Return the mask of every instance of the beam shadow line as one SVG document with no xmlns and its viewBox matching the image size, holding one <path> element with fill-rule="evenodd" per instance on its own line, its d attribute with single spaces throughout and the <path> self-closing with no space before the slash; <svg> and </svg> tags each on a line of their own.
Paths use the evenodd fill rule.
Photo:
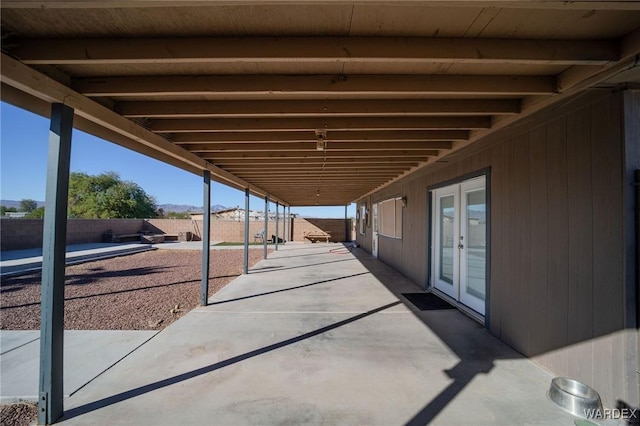
<svg viewBox="0 0 640 426">
<path fill-rule="evenodd" d="M 287 270 L 303 268 L 328 264 L 340 262 L 351 261 L 358 260 L 355 258 L 350 258 L 352 259 L 347 259 L 324 262 L 312 264 L 307 264 L 298 266 L 288 267 L 283 267 L 271 266 L 253 269 L 249 271 L 250 274 L 270 272 Z M 277 261 L 279 259 L 275 258 L 271 260 Z"/>
<path fill-rule="evenodd" d="M 120 290 L 79 296 L 70 297 L 64 298 L 65 302 L 73 300 L 88 299 L 94 297 L 106 296 L 110 295 L 133 292 L 173 286 L 178 285 L 192 283 L 199 283 L 201 279 L 196 279 L 194 280 L 190 280 L 182 281 L 166 284 L 152 286 L 136 287 L 138 288 Z M 0 310 L 19 308 L 40 305 L 40 301 L 34 302 L 18 305 L 0 306 Z M 230 278 L 235 278 L 239 276 L 239 274 L 235 274 L 231 275 L 209 277 L 209 279 Z M 4 293 L 5 289 L 1 292 Z"/>
<path fill-rule="evenodd" d="M 318 329 L 313 331 L 236 356 L 226 360 L 171 377 L 110 396 L 66 411 L 60 421 L 68 420 L 75 417 L 130 399 L 203 375 L 237 363 L 293 344 L 335 329 L 354 322 L 403 303 L 399 301 L 391 303 Z"/>
<path fill-rule="evenodd" d="M 370 272 L 364 272 L 360 273 L 334 278 L 329 279 L 307 284 L 266 292 L 245 296 L 232 299 L 209 303 L 209 306 L 216 305 L 238 301 L 272 294 L 294 290 L 317 285 L 336 281 L 363 275 L 370 274 Z"/>
</svg>

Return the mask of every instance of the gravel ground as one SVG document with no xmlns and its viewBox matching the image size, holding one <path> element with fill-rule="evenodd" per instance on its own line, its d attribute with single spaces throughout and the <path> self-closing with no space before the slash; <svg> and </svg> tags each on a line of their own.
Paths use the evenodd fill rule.
<svg viewBox="0 0 640 426">
<path fill-rule="evenodd" d="M 17 404 L 0 405 L 0 425 L 7 426 L 28 426 L 33 424 L 37 424 L 37 405 L 33 403 L 15 403 Z"/>
<path fill-rule="evenodd" d="M 66 267 L 65 298 L 65 329 L 90 330 L 156 330 L 163 329 L 199 304 L 201 279 L 201 252 L 190 250 L 157 250 L 70 266 Z M 2 278 L 0 282 L 0 328 L 8 330 L 26 330 L 39 329 L 40 317 L 41 273 Z M 212 295 L 242 273 L 243 250 L 216 250 L 211 252 L 209 294 Z M 0 426 L 27 426 L 37 423 L 37 405 L 29 403 L 0 405 Z M 249 265 L 253 265 L 263 258 L 263 249 L 249 249 Z"/>
<path fill-rule="evenodd" d="M 201 252 L 189 250 L 157 250 L 70 266 L 66 267 L 65 298 L 65 329 L 88 330 L 158 330 L 164 328 L 199 304 L 201 275 Z M 41 273 L 2 278 L 0 285 L 0 328 L 8 330 L 27 330 L 40 329 L 40 301 Z M 242 273 L 242 250 L 216 250 L 211 252 L 209 294 L 213 294 Z M 249 263 L 253 265 L 263 258 L 263 249 L 249 249 Z"/>
</svg>

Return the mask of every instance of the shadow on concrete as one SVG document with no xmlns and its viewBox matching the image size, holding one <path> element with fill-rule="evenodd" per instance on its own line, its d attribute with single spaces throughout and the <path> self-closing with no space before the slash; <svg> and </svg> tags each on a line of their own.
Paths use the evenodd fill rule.
<svg viewBox="0 0 640 426">
<path fill-rule="evenodd" d="M 299 342 L 327 332 L 362 319 L 400 304 L 401 302 L 397 301 L 380 307 L 304 334 L 245 353 L 220 362 L 216 363 L 149 384 L 83 405 L 66 411 L 60 421 L 66 420 L 133 398 L 152 392 L 156 390 L 182 382 L 258 356 Z"/>
<path fill-rule="evenodd" d="M 302 243 L 296 242 L 296 244 L 287 244 L 286 249 L 288 251 L 292 251 L 313 250 L 317 250 L 319 246 L 323 245 L 323 244 L 327 246 L 328 247 L 338 247 L 342 245 L 330 243 L 329 244 L 323 243 L 317 243 L 313 245 L 310 243 Z"/>
<path fill-rule="evenodd" d="M 405 278 L 398 272 L 387 266 L 362 249 L 352 248 L 349 244 L 345 244 L 345 249 L 349 249 L 355 257 L 374 277 L 407 306 L 416 317 L 439 337 L 456 355 L 460 361 L 452 368 L 442 372 L 454 381 L 430 401 L 405 424 L 409 426 L 416 426 L 430 424 L 446 406 L 454 400 L 475 377 L 480 374 L 487 374 L 494 368 L 494 361 L 501 359 L 516 359 L 525 357 L 505 345 L 487 332 L 479 335 L 480 339 L 470 341 L 462 336 L 455 332 L 455 327 L 438 320 L 437 316 L 446 311 L 427 311 L 421 312 L 401 294 L 412 285 L 414 290 L 418 288 L 414 283 Z M 468 322 L 478 329 L 482 329 L 481 325 L 469 318 L 459 314 L 460 321 Z M 504 347 L 503 351 L 495 349 Z"/>
<path fill-rule="evenodd" d="M 139 267 L 122 270 L 114 270 L 108 271 L 101 267 L 87 268 L 92 273 L 72 274 L 65 275 L 65 286 L 80 285 L 91 283 L 101 278 L 111 278 L 126 277 L 143 276 L 160 273 L 165 269 L 170 269 L 170 267 Z M 0 286 L 3 292 L 8 288 L 14 287 L 19 287 L 27 285 L 41 285 L 41 270 L 27 275 L 3 277 Z"/>
<path fill-rule="evenodd" d="M 178 285 L 192 283 L 200 283 L 201 279 L 196 279 L 194 280 L 188 280 L 175 282 L 167 284 L 162 284 L 151 286 L 146 286 L 100 293 L 95 293 L 86 295 L 70 297 L 65 297 L 65 302 L 73 300 L 87 299 L 95 297 L 114 295 L 114 294 L 131 293 L 158 288 L 163 288 Z M 41 301 L 27 303 L 16 305 L 0 306 L 0 310 L 20 308 L 40 305 Z M 0 294 L 7 293 L 5 292 L 19 291 L 22 286 L 18 287 L 4 289 L 5 284 L 3 282 Z M 241 274 L 232 274 L 234 275 L 210 276 L 209 279 L 226 278 L 237 278 Z M 41 285 L 41 283 L 39 282 L 31 285 Z"/>
<path fill-rule="evenodd" d="M 338 262 L 353 261 L 357 259 L 349 258 L 351 259 L 346 259 L 327 262 L 323 262 L 314 264 L 308 264 L 296 266 L 289 267 L 281 266 L 270 266 L 262 268 L 255 268 L 250 270 L 248 274 L 262 273 L 274 271 L 278 271 L 296 269 L 322 265 L 336 263 Z"/>
<path fill-rule="evenodd" d="M 282 259 L 286 259 L 302 257 L 309 257 L 317 255 L 323 255 L 326 253 L 321 253 L 315 254 L 302 254 L 291 256 L 278 256 L 278 260 Z"/>
<path fill-rule="evenodd" d="M 251 295 L 212 303 L 209 303 L 209 306 L 218 305 L 238 301 L 259 297 L 299 289 L 341 280 L 358 276 L 369 274 L 367 271 L 362 273 L 354 274 L 341 277 L 324 280 L 302 285 L 292 287 L 278 290 Z"/>
</svg>

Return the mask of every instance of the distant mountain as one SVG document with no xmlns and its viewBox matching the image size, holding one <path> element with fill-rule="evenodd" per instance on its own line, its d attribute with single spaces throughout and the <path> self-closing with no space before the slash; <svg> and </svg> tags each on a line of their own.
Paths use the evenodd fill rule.
<svg viewBox="0 0 640 426">
<path fill-rule="evenodd" d="M 19 209 L 20 205 L 20 201 L 12 200 L 6 200 L 2 199 L 1 201 L 0 199 L 0 205 L 10 208 L 13 207 L 17 209 Z M 38 208 L 44 206 L 44 201 L 37 201 Z"/>
</svg>

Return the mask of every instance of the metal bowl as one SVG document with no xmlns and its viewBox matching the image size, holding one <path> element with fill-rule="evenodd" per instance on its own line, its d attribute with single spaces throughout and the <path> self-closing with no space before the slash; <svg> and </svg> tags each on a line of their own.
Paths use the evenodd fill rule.
<svg viewBox="0 0 640 426">
<path fill-rule="evenodd" d="M 602 411 L 603 406 L 598 392 L 592 388 L 580 382 L 567 378 L 557 377 L 552 380 L 548 395 L 549 399 L 555 403 L 564 410 L 578 417 L 586 418 L 588 410 L 598 410 Z"/>
</svg>

